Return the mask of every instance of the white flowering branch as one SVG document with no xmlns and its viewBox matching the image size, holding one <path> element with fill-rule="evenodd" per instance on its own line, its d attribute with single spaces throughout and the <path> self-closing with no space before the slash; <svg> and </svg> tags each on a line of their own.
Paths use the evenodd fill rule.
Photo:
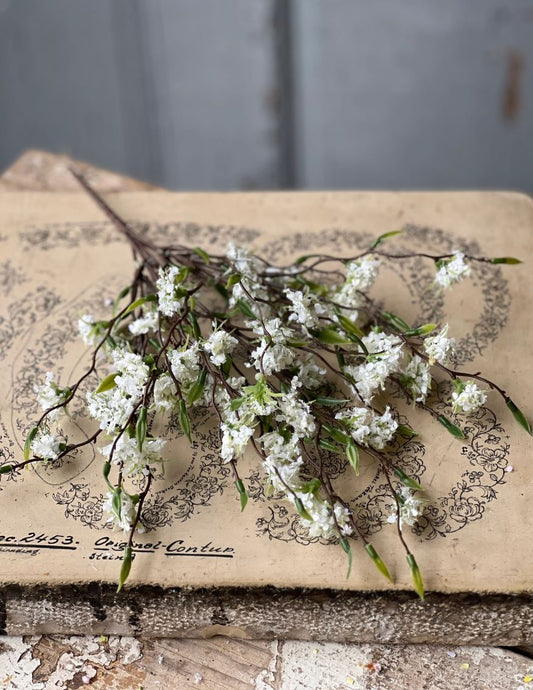
<svg viewBox="0 0 533 690">
<path fill-rule="evenodd" d="M 462 429 L 430 406 L 430 392 L 439 369 L 453 380 L 452 404 L 454 413 L 474 413 L 486 400 L 488 392 L 477 385 L 481 382 L 501 395 L 519 423 L 531 434 L 529 422 L 503 389 L 479 373 L 468 374 L 449 367 L 456 341 L 448 335 L 448 325 L 424 324 L 412 327 L 396 315 L 381 309 L 369 294 L 382 260 L 393 261 L 419 256 L 436 263 L 435 288 L 445 290 L 469 275 L 471 262 L 518 263 L 517 259 L 474 257 L 460 251 L 438 256 L 420 252 L 396 254 L 383 251 L 380 244 L 396 233 L 379 236 L 368 249 L 348 258 L 315 254 L 302 257 L 289 266 L 276 266 L 244 249 L 230 245 L 225 255 L 209 255 L 200 248 L 158 245 L 131 229 L 77 173 L 78 180 L 129 241 L 137 264 L 132 283 L 118 295 L 112 318 L 101 322 L 86 314 L 79 321 L 80 336 L 93 351 L 88 370 L 74 383 L 62 389 L 51 372 L 35 392 L 44 412 L 27 436 L 24 461 L 0 467 L 0 473 L 16 472 L 30 463 L 55 461 L 105 437 L 107 444 L 99 446 L 108 492 L 104 507 L 112 524 L 130 533 L 118 585 L 120 590 L 131 571 L 133 534 L 143 528 L 143 505 L 160 466 L 165 439 L 155 436 L 156 420 L 173 414 L 184 435 L 192 442 L 196 408 L 212 408 L 219 429 L 221 462 L 230 465 L 243 510 L 249 497 L 238 470 L 239 460 L 249 444 L 255 449 L 265 473 L 266 492 L 280 493 L 293 506 L 309 536 L 338 541 L 351 561 L 352 540 L 359 540 L 380 572 L 391 580 L 390 572 L 356 519 L 353 506 L 334 487 L 323 454 L 331 453 L 346 457 L 357 476 L 361 462 L 368 456 L 379 464 L 391 493 L 390 521 L 396 525 L 418 595 L 424 597 L 420 570 L 403 534 L 403 525 L 413 525 L 423 510 L 422 486 L 399 467 L 391 447 L 395 440 L 416 435 L 409 426 L 399 424 L 397 412 L 385 396 L 390 385 L 394 384 L 456 437 L 464 438 Z M 89 438 L 77 444 L 69 443 L 61 426 L 61 417 L 88 378 L 99 376 L 99 386 L 85 394 L 86 410 L 99 427 Z"/>
</svg>

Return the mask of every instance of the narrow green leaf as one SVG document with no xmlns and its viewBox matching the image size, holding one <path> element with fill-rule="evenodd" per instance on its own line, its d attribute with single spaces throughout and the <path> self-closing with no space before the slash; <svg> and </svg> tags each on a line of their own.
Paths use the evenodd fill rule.
<svg viewBox="0 0 533 690">
<path fill-rule="evenodd" d="M 465 437 L 464 433 L 459 427 L 454 424 L 443 415 L 439 415 L 438 420 L 453 436 L 457 438 L 464 439 Z"/>
<path fill-rule="evenodd" d="M 236 304 L 238 308 L 243 314 L 249 318 L 256 320 L 258 318 L 257 317 L 254 313 L 250 307 L 244 300 L 240 299 L 239 299 Z"/>
<path fill-rule="evenodd" d="M 360 475 L 359 474 L 359 452 L 354 440 L 350 439 L 346 446 L 346 451 L 349 462 L 353 469 L 356 476 Z"/>
<path fill-rule="evenodd" d="M 126 546 L 125 550 L 122 564 L 119 577 L 119 582 L 117 590 L 117 594 L 121 591 L 129 575 L 131 569 L 132 561 L 132 549 L 130 546 Z"/>
<path fill-rule="evenodd" d="M 345 358 L 342 352 L 337 352 L 336 355 L 339 366 L 341 369 L 342 370 L 344 369 L 345 365 Z"/>
<path fill-rule="evenodd" d="M 514 417 L 519 424 L 526 430 L 529 435 L 533 435 L 531 424 L 524 414 L 516 405 L 510 398 L 506 402 L 507 407 L 510 409 Z"/>
<path fill-rule="evenodd" d="M 106 461 L 103 466 L 103 471 L 102 469 L 103 476 L 109 489 L 114 492 L 114 488 L 113 486 L 110 482 L 109 480 L 109 476 L 111 468 L 111 463 L 108 461 Z"/>
<path fill-rule="evenodd" d="M 4 465 L 0 466 L 0 475 L 7 474 L 13 471 L 13 465 L 9 464 Z"/>
<path fill-rule="evenodd" d="M 427 335 L 433 331 L 434 331 L 438 324 L 432 323 L 428 323 L 419 327 L 405 331 L 403 335 L 407 337 L 414 337 L 423 336 Z"/>
<path fill-rule="evenodd" d="M 122 316 L 123 318 L 136 309 L 148 302 L 152 302 L 157 301 L 157 295 L 149 295 L 140 298 L 131 303 Z"/>
<path fill-rule="evenodd" d="M 178 419 L 182 430 L 187 437 L 190 443 L 192 443 L 191 430 L 190 420 L 189 418 L 185 401 L 181 399 L 178 404 Z"/>
<path fill-rule="evenodd" d="M 522 261 L 518 259 L 511 257 L 498 257 L 500 258 L 495 258 L 491 259 L 491 263 L 496 264 L 504 264 L 513 265 L 522 263 Z"/>
<path fill-rule="evenodd" d="M 113 493 L 112 500 L 112 509 L 115 514 L 119 520 L 121 519 L 122 503 L 122 493 L 120 487 L 116 487 Z"/>
<path fill-rule="evenodd" d="M 28 434 L 25 442 L 24 449 L 24 460 L 26 461 L 30 459 L 31 450 L 31 446 L 34 439 L 37 433 L 38 429 L 37 427 L 33 427 Z"/>
<path fill-rule="evenodd" d="M 352 341 L 349 339 L 340 335 L 335 329 L 331 328 L 325 328 L 320 330 L 310 330 L 310 332 L 316 339 L 325 344 L 329 344 L 333 345 L 350 344 Z"/>
<path fill-rule="evenodd" d="M 237 273 L 230 275 L 228 279 L 226 284 L 226 288 L 228 291 L 236 284 L 240 283 L 240 282 L 242 278 L 241 274 Z"/>
<path fill-rule="evenodd" d="M 240 497 L 240 501 L 241 511 L 242 512 L 246 506 L 248 501 L 248 494 L 242 480 L 238 479 L 234 482 Z"/>
<path fill-rule="evenodd" d="M 338 446 L 336 446 L 328 440 L 323 438 L 319 438 L 318 445 L 322 448 L 331 452 L 338 454 L 340 454 L 341 450 Z"/>
<path fill-rule="evenodd" d="M 323 429 L 336 441 L 343 444 L 347 444 L 350 440 L 352 438 L 340 430 L 330 425 L 324 424 Z"/>
<path fill-rule="evenodd" d="M 386 322 L 396 330 L 401 332 L 410 330 L 410 326 L 402 319 L 398 316 L 392 313 L 386 311 L 382 311 L 381 315 Z"/>
<path fill-rule="evenodd" d="M 140 410 L 137 421 L 136 426 L 136 438 L 139 451 L 141 451 L 146 437 L 147 429 L 147 409 L 144 405 Z"/>
<path fill-rule="evenodd" d="M 314 399 L 314 403 L 316 403 L 325 406 L 334 406 L 344 404 L 351 401 L 348 399 L 340 399 L 329 397 L 318 396 Z"/>
<path fill-rule="evenodd" d="M 300 490 L 304 493 L 310 493 L 316 495 L 322 485 L 321 480 L 317 478 L 313 478 L 304 484 Z"/>
<path fill-rule="evenodd" d="M 411 489 L 419 491 L 423 491 L 423 487 L 413 478 L 407 475 L 404 471 L 397 467 L 393 467 L 393 470 L 396 475 L 401 481 L 404 485 Z"/>
<path fill-rule="evenodd" d="M 305 255 L 301 256 L 294 261 L 294 265 L 299 265 L 303 263 L 310 258 L 316 258 L 320 256 L 319 254 L 308 254 L 310 255 Z"/>
<path fill-rule="evenodd" d="M 191 405 L 199 399 L 202 395 L 204 391 L 206 383 L 207 373 L 207 369 L 201 369 L 199 373 L 196 381 L 191 387 L 189 391 L 188 398 L 188 404 Z"/>
<path fill-rule="evenodd" d="M 295 497 L 295 506 L 298 513 L 303 519 L 310 521 L 312 521 L 312 518 L 307 511 L 304 506 L 302 501 L 299 497 Z"/>
<path fill-rule="evenodd" d="M 202 249 L 198 247 L 193 247 L 192 250 L 195 253 L 208 265 L 210 264 L 210 256 Z"/>
<path fill-rule="evenodd" d="M 418 436 L 418 435 L 419 434 L 409 427 L 405 425 L 399 425 L 397 428 L 397 433 L 406 438 L 412 438 Z"/>
<path fill-rule="evenodd" d="M 352 321 L 341 313 L 337 312 L 336 316 L 339 323 L 345 332 L 349 333 L 358 337 L 359 338 L 363 338 L 364 334 Z"/>
<path fill-rule="evenodd" d="M 406 558 L 410 569 L 413 582 L 414 588 L 416 592 L 422 601 L 424 600 L 424 588 L 422 576 L 414 556 L 413 554 L 409 553 Z"/>
<path fill-rule="evenodd" d="M 393 580 L 388 569 L 386 565 L 379 555 L 371 543 L 365 544 L 365 549 L 377 568 L 389 581 L 393 582 Z"/>
<path fill-rule="evenodd" d="M 347 555 L 348 557 L 348 568 L 347 572 L 346 579 L 348 579 L 351 573 L 352 565 L 352 560 L 353 560 L 351 547 L 349 542 L 346 537 L 342 537 L 339 542 L 341 546 Z"/>
<path fill-rule="evenodd" d="M 96 391 L 96 393 L 100 393 L 108 391 L 116 386 L 115 379 L 119 374 L 116 372 L 105 377 L 101 382 Z"/>
<path fill-rule="evenodd" d="M 402 233 L 402 229 L 397 231 L 392 231 L 385 233 L 381 235 L 373 241 L 370 247 L 371 250 L 375 249 L 382 241 L 388 238 L 398 235 Z"/>
<path fill-rule="evenodd" d="M 227 301 L 229 297 L 228 292 L 225 287 L 220 283 L 216 282 L 213 286 L 218 293 Z"/>
<path fill-rule="evenodd" d="M 203 336 L 197 318 L 192 310 L 188 313 L 187 317 L 193 329 L 193 333 L 195 338 L 199 339 Z"/>
</svg>

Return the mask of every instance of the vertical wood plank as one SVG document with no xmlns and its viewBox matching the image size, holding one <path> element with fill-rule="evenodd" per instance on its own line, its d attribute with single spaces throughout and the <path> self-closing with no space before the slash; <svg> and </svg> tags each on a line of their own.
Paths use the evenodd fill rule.
<svg viewBox="0 0 533 690">
<path fill-rule="evenodd" d="M 420 188 L 502 187 L 533 190 L 533 8 L 528 0 L 451 0 L 441 3 L 429 3 L 425 0 L 383 0 L 371 3 L 360 0 L 293 0 L 297 174 L 298 182 L 305 187 Z"/>
</svg>

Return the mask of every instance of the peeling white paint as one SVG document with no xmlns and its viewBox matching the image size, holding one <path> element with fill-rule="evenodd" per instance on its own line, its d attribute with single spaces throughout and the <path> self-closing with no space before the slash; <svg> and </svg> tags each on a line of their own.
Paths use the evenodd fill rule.
<svg viewBox="0 0 533 690">
<path fill-rule="evenodd" d="M 268 668 L 260 672 L 254 681 L 255 685 L 255 690 L 274 690 L 273 686 L 269 684 L 276 681 L 275 675 L 280 653 L 280 644 L 278 640 L 274 640 L 271 644 L 270 647 L 272 655 Z"/>
<path fill-rule="evenodd" d="M 0 637 L 0 688 L 7 690 L 45 690 L 45 683 L 33 683 L 32 674 L 40 665 L 40 660 L 33 657 L 33 648 L 40 639 L 40 635 L 28 638 L 16 637 Z"/>
</svg>

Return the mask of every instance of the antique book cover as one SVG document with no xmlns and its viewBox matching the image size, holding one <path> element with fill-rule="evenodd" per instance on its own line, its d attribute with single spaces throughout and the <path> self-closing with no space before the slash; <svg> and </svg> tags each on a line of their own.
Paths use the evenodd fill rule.
<svg viewBox="0 0 533 690">
<path fill-rule="evenodd" d="M 532 317 L 533 201 L 514 193 L 398 193 L 378 192 L 227 193 L 223 194 L 141 192 L 109 195 L 107 200 L 126 221 L 159 241 L 173 241 L 223 252 L 229 240 L 250 247 L 280 265 L 308 251 L 350 255 L 384 232 L 406 228 L 389 246 L 443 253 L 459 248 L 480 256 L 516 256 L 525 262 L 518 266 L 473 265 L 472 276 L 448 293 L 437 294 L 430 286 L 435 272 L 433 262 L 418 258 L 383 266 L 374 292 L 389 309 L 415 324 L 431 321 L 447 324 L 459 345 L 459 368 L 468 372 L 481 371 L 507 391 L 531 419 L 533 412 L 531 400 L 533 321 Z M 378 573 L 362 547 L 353 543 L 354 565 L 348 580 L 346 556 L 340 547 L 308 536 L 287 503 L 265 495 L 261 466 L 252 452 L 240 462 L 240 473 L 249 489 L 251 501 L 241 514 L 231 472 L 220 460 L 216 432 L 207 410 L 198 416 L 192 449 L 177 428 L 170 426 L 164 475 L 158 478 L 143 515 L 149 530 L 135 538 L 134 561 L 128 585 L 149 584 L 170 587 L 264 586 L 329 588 L 359 591 L 411 589 L 410 573 L 387 515 L 389 503 L 381 473 L 370 457 L 363 457 L 357 478 L 346 461 L 334 468 L 337 485 L 354 506 L 395 578 L 393 586 Z M 87 368 L 89 352 L 77 337 L 77 317 L 88 311 L 103 318 L 110 303 L 129 280 L 134 266 L 128 245 L 92 201 L 84 194 L 4 193 L 0 201 L 0 464 L 21 461 L 25 436 L 39 414 L 33 389 L 52 370 L 65 385 Z M 422 483 L 428 503 L 417 527 L 405 529 L 406 538 L 420 565 L 427 590 L 446 593 L 470 591 L 516 593 L 533 591 L 533 570 L 531 490 L 533 483 L 532 442 L 497 395 L 491 394 L 484 408 L 463 422 L 466 440 L 453 439 L 440 424 L 408 406 L 401 409 L 421 435 L 398 447 L 399 464 Z M 102 456 L 92 448 L 66 461 L 0 477 L 0 584 L 54 584 L 117 581 L 125 534 L 111 530 L 102 509 L 106 488 L 101 474 Z M 438 408 L 452 417 L 444 386 Z M 74 413 L 70 424 L 87 433 Z"/>
</svg>

